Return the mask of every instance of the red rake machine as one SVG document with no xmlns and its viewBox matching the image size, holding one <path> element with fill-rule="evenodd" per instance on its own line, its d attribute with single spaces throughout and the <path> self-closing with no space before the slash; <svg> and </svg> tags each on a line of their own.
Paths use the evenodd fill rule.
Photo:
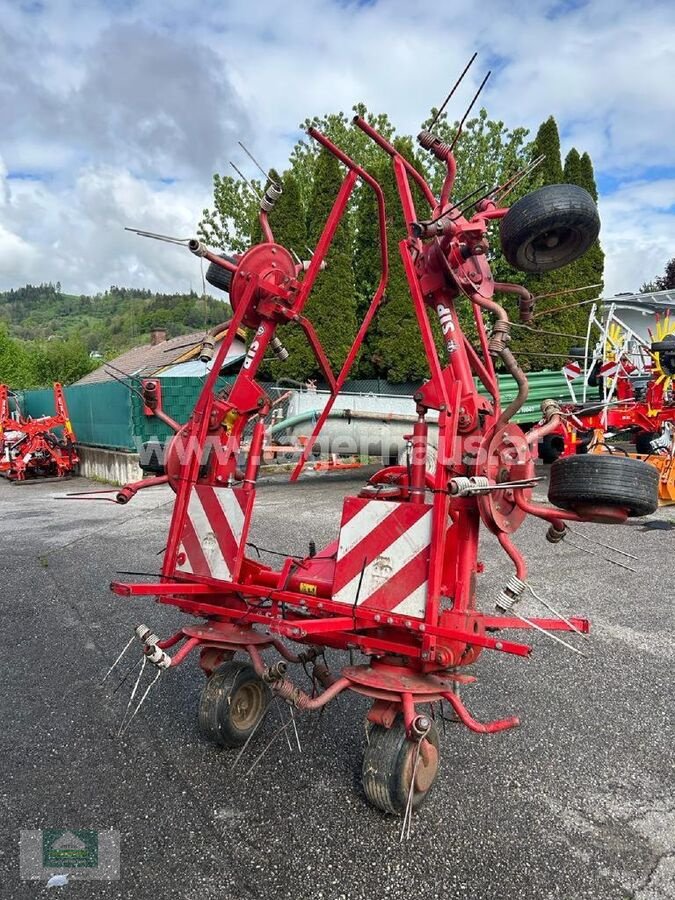
<svg viewBox="0 0 675 900">
<path fill-rule="evenodd" d="M 345 690 L 370 698 L 362 779 L 366 798 L 383 812 L 404 816 L 404 827 L 433 784 L 440 762 L 439 736 L 430 710 L 437 701 L 448 703 L 457 719 L 476 733 L 495 733 L 518 725 L 514 715 L 483 724 L 472 717 L 460 696 L 460 686 L 476 681 L 466 670 L 486 650 L 528 658 L 532 647 L 503 633 L 535 629 L 579 652 L 559 635 L 564 631 L 587 635 L 588 620 L 560 614 L 528 586 L 528 567 L 512 538 L 529 514 L 545 521 L 552 543 L 564 537 L 567 521 L 618 523 L 656 509 L 656 472 L 643 462 L 611 457 L 598 475 L 590 457 L 558 461 L 551 472 L 550 507 L 532 501 L 537 443 L 561 421 L 555 401 L 543 403 L 545 423 L 526 434 L 510 420 L 527 398 L 527 380 L 509 348 L 510 321 L 496 294 L 515 293 L 523 320 L 532 316 L 532 297 L 523 287 L 493 281 L 487 256 L 489 224 L 499 219 L 502 248 L 510 262 L 527 272 L 541 272 L 567 264 L 582 255 L 598 235 L 599 221 L 593 200 L 574 185 L 547 185 L 506 208 L 500 203 L 515 181 L 500 185 L 466 209 L 451 200 L 456 169 L 452 146 L 424 130 L 418 142 L 448 167 L 438 199 L 417 170 L 362 117 L 353 120 L 391 159 L 407 228 L 398 245 L 431 375 L 415 396 L 417 419 L 411 436 L 409 465 L 383 467 L 356 496 L 345 497 L 337 539 L 319 551 L 311 544 L 305 556 L 287 556 L 276 569 L 247 554 L 269 398 L 255 378 L 267 349 L 285 355 L 276 328 L 292 322 L 303 330 L 333 393 L 291 477 L 297 479 L 384 297 L 388 274 L 385 200 L 379 183 L 322 133 L 310 127 L 309 135 L 344 165 L 346 173 L 311 260 L 303 264 L 275 240 L 267 217 L 282 188 L 269 181 L 259 215 L 264 241 L 236 258 L 224 257 L 192 239 L 188 249 L 221 272 L 221 287 L 229 293 L 233 317 L 189 422 L 178 429 L 167 448 L 164 476 L 176 494 L 159 581 L 110 585 L 120 597 L 153 597 L 199 620 L 162 639 L 141 625 L 105 677 L 133 644 L 142 648 L 120 734 L 128 727 L 158 678 L 196 653 L 207 679 L 198 708 L 201 734 L 219 746 L 246 749 L 274 696 L 299 711 L 319 710 Z M 358 180 L 377 197 L 381 267 L 380 282 L 340 372 L 334 374 L 313 325 L 302 314 Z M 513 575 L 479 607 L 477 591 L 479 531 L 482 525 L 492 533 L 514 565 Z M 237 379 L 223 391 L 216 390 L 216 378 L 240 325 L 255 332 Z M 494 364 L 500 362 L 519 384 L 517 398 L 502 410 Z M 359 651 L 366 660 L 331 673 L 325 663 L 324 648 Z M 438 453 L 433 472 L 427 469 L 427 411 L 438 411 Z M 478 349 L 463 335 L 456 307 L 459 301 L 472 310 L 478 336 Z M 517 606 L 527 591 L 547 608 L 547 617 L 526 617 Z M 287 673 L 294 664 L 310 670 L 315 690 L 307 693 Z M 444 353 L 439 357 L 429 317 L 437 318 L 444 336 Z M 247 425 L 253 430 L 244 463 L 237 459 Z M 426 219 L 415 209 L 412 185 L 424 196 Z M 477 393 L 474 374 L 487 389 L 489 400 Z M 276 652 L 276 661 L 266 661 L 263 651 Z"/>
<path fill-rule="evenodd" d="M 6 385 L 0 385 L 0 473 L 13 483 L 22 484 L 38 479 L 61 479 L 71 475 L 79 461 L 75 444 L 76 438 L 69 416 L 62 385 L 56 382 L 53 387 L 55 414 L 34 419 L 21 416 L 17 419 L 11 418 L 9 410 L 9 391 Z"/>
</svg>

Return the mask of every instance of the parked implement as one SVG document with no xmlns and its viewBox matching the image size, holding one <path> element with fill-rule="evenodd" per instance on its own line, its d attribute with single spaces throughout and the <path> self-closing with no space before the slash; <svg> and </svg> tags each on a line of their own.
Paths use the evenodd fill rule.
<svg viewBox="0 0 675 900">
<path fill-rule="evenodd" d="M 75 445 L 76 437 L 71 424 L 62 385 L 56 382 L 53 387 L 55 414 L 34 419 L 29 417 L 25 418 L 19 412 L 17 418 L 10 417 L 9 407 L 9 390 L 6 385 L 0 385 L 0 473 L 16 484 L 40 478 L 63 478 L 71 475 L 79 460 Z"/>
<path fill-rule="evenodd" d="M 539 452 L 545 462 L 552 462 L 562 456 L 571 456 L 578 453 L 627 453 L 611 442 L 611 438 L 623 438 L 636 446 L 631 457 L 649 462 L 659 473 L 659 500 L 662 505 L 675 503 L 675 322 L 668 313 L 662 316 L 657 315 L 650 343 L 643 339 L 618 318 L 612 303 L 600 319 L 595 306 L 590 311 L 586 346 L 572 349 L 569 360 L 564 367 L 572 399 L 571 403 L 561 404 L 562 420 L 556 431 L 548 434 L 539 445 Z M 593 326 L 600 331 L 599 337 L 591 347 L 590 336 Z M 597 394 L 597 399 L 591 399 L 591 391 Z"/>
<path fill-rule="evenodd" d="M 221 284 L 229 294 L 234 316 L 189 422 L 178 429 L 168 448 L 164 471 L 176 497 L 159 580 L 111 585 L 121 597 L 151 596 L 200 620 L 163 639 L 141 625 L 127 647 L 139 642 L 143 654 L 121 731 L 127 728 L 158 678 L 197 651 L 207 679 L 198 710 L 202 735 L 221 746 L 244 749 L 253 738 L 273 696 L 301 711 L 318 710 L 347 689 L 371 699 L 362 781 L 367 800 L 384 812 L 403 815 L 405 824 L 432 787 L 440 762 L 440 742 L 429 704 L 447 703 L 458 720 L 477 733 L 495 733 L 519 724 L 512 714 L 483 724 L 469 714 L 459 690 L 476 679 L 465 671 L 486 650 L 528 658 L 532 647 L 501 632 L 534 629 L 578 652 L 560 632 L 588 633 L 587 619 L 561 615 L 530 588 L 526 563 L 513 538 L 528 514 L 545 520 L 553 543 L 565 536 L 566 520 L 617 523 L 656 509 L 656 471 L 643 463 L 611 457 L 600 471 L 591 457 L 578 458 L 573 472 L 561 461 L 554 480 L 561 507 L 539 505 L 532 500 L 537 443 L 561 422 L 558 403 L 544 402 L 544 423 L 527 435 L 511 420 L 527 399 L 527 381 L 509 348 L 510 321 L 495 295 L 514 292 L 524 321 L 532 316 L 532 296 L 520 286 L 493 282 L 487 257 L 489 224 L 498 219 L 512 259 L 527 272 L 543 272 L 577 259 L 596 239 L 600 222 L 591 197 L 575 186 L 544 187 L 508 209 L 499 203 L 514 179 L 497 187 L 463 214 L 451 200 L 456 168 L 452 147 L 427 130 L 418 135 L 421 146 L 445 164 L 447 173 L 438 199 L 418 171 L 362 117 L 353 121 L 390 157 L 407 228 L 398 245 L 431 376 L 415 395 L 416 413 L 406 464 L 382 468 L 356 496 L 345 497 L 336 540 L 318 550 L 312 541 L 306 555 L 284 557 L 276 569 L 247 554 L 269 398 L 255 378 L 267 349 L 284 358 L 277 327 L 292 322 L 304 332 L 332 391 L 291 478 L 297 480 L 383 299 L 388 275 L 385 201 L 379 182 L 314 127 L 308 134 L 347 168 L 344 178 L 311 260 L 304 264 L 275 240 L 267 217 L 281 188 L 270 181 L 261 204 L 260 223 L 264 240 L 236 259 L 221 256 L 194 239 L 188 249 L 225 272 Z M 333 373 L 315 329 L 303 312 L 358 179 L 377 197 L 382 276 L 340 373 Z M 478 541 L 481 524 L 493 534 L 515 567 L 509 581 L 478 599 Z M 238 327 L 243 325 L 255 332 L 242 367 L 232 386 L 216 392 L 216 377 Z M 359 651 L 366 659 L 331 674 L 323 656 L 325 647 Z M 519 393 L 505 409 L 501 409 L 495 365 L 498 359 L 516 381 Z M 437 412 L 437 460 L 432 472 L 427 471 L 428 411 Z M 475 348 L 462 331 L 456 306 L 460 301 L 472 310 L 479 342 Z M 288 665 L 304 665 L 316 689 L 308 694 L 287 673 Z M 529 591 L 545 608 L 545 617 L 523 616 L 518 603 Z M 429 316 L 436 318 L 444 336 L 444 359 L 438 354 Z M 253 426 L 246 459 L 239 459 L 244 430 Z M 633 489 L 616 490 L 629 466 Z M 413 184 L 424 198 L 425 212 L 414 207 Z M 482 397 L 473 381 L 476 375 L 487 392 Z M 277 662 L 262 657 L 265 650 L 276 651 Z M 486 314 L 494 321 L 489 335 L 483 319 Z M 154 677 L 143 687 L 149 669 Z"/>
</svg>

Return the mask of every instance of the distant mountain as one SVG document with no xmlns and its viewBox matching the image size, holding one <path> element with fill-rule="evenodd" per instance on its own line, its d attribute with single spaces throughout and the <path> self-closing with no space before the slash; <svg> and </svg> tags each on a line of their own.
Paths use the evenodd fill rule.
<svg viewBox="0 0 675 900">
<path fill-rule="evenodd" d="M 88 353 L 97 352 L 108 358 L 134 346 L 149 342 L 151 328 L 163 328 L 172 337 L 205 329 L 226 319 L 230 311 L 223 293 L 223 300 L 196 294 L 157 294 L 141 289 L 112 287 L 104 293 L 93 296 L 79 296 L 63 293 L 60 284 L 29 285 L 0 293 L 0 327 L 5 322 L 10 337 L 28 341 L 48 341 L 58 339 L 82 343 Z"/>
</svg>

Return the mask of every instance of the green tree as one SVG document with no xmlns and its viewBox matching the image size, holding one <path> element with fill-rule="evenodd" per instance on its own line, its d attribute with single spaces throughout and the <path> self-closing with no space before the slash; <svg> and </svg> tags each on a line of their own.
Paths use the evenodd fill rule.
<svg viewBox="0 0 675 900">
<path fill-rule="evenodd" d="M 663 275 L 656 277 L 653 281 L 643 284 L 640 289 L 641 292 L 654 292 L 668 290 L 675 290 L 675 258 L 673 258 L 666 265 Z"/>
<path fill-rule="evenodd" d="M 326 270 L 320 272 L 303 313 L 313 324 L 333 369 L 337 370 L 344 360 L 356 331 L 356 307 L 354 281 L 352 266 L 352 244 L 348 221 L 343 218 L 336 232 L 326 258 Z M 323 229 L 342 181 L 340 165 L 332 154 L 322 149 L 316 162 L 313 186 L 308 213 L 308 237 L 311 246 L 315 246 Z M 284 374 L 299 379 L 314 376 L 320 377 L 320 370 L 305 340 L 296 346 L 284 368 Z"/>
<path fill-rule="evenodd" d="M 538 168 L 538 177 L 541 184 L 558 184 L 563 182 L 563 168 L 561 160 L 561 152 L 559 131 L 555 118 L 551 115 L 539 128 L 532 146 L 532 159 L 544 155 L 544 160 Z"/>
<path fill-rule="evenodd" d="M 297 178 L 292 170 L 287 170 L 280 179 L 275 172 L 272 173 L 282 185 L 283 192 L 269 216 L 269 221 L 276 242 L 295 253 L 303 260 L 308 256 L 306 249 L 308 242 L 306 211 L 303 206 Z M 289 352 L 290 358 L 287 362 L 280 362 L 273 357 L 267 357 L 261 370 L 261 376 L 275 379 L 283 377 L 304 377 L 297 367 L 297 359 L 305 359 L 306 341 L 304 334 L 296 325 L 290 324 L 280 328 L 277 333 L 279 338 Z"/>
</svg>

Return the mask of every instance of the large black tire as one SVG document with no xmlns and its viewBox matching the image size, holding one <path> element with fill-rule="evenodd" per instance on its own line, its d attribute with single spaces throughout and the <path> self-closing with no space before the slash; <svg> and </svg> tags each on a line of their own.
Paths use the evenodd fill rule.
<svg viewBox="0 0 675 900">
<path fill-rule="evenodd" d="M 651 442 L 660 436 L 659 432 L 639 432 L 636 437 L 635 445 L 637 454 L 650 455 L 653 451 L 651 446 Z"/>
<path fill-rule="evenodd" d="M 374 806 L 384 812 L 393 815 L 403 815 L 407 806 L 416 745 L 407 738 L 402 716 L 399 714 L 391 728 L 387 729 L 382 726 L 368 723 L 368 743 L 365 750 L 362 771 L 362 784 L 367 800 Z M 436 726 L 432 723 L 430 732 L 424 740 L 428 740 L 436 751 L 436 763 L 426 779 L 429 783 L 424 790 L 413 790 L 412 809 L 417 810 L 427 797 L 437 773 L 439 750 L 439 741 Z M 424 757 L 420 750 L 419 767 L 425 767 Z M 419 773 L 416 781 L 420 780 Z"/>
<path fill-rule="evenodd" d="M 205 276 L 207 282 L 218 289 L 223 291 L 229 293 L 232 280 L 232 272 L 212 262 L 208 267 Z M 235 264 L 238 262 L 236 257 L 222 253 L 218 256 L 223 259 Z"/>
<path fill-rule="evenodd" d="M 564 450 L 564 438 L 558 434 L 548 434 L 543 437 L 538 446 L 539 458 L 546 464 L 551 464 L 558 460 Z"/>
<path fill-rule="evenodd" d="M 240 661 L 229 660 L 217 668 L 208 680 L 201 694 L 198 715 L 198 721 L 201 734 L 207 739 L 223 747 L 234 748 L 242 746 L 249 737 L 263 715 L 271 699 L 271 690 L 257 674 L 251 665 Z"/>
<path fill-rule="evenodd" d="M 589 454 L 572 456 L 560 459 L 551 466 L 548 498 L 551 503 L 563 509 L 574 510 L 581 507 L 599 506 L 625 508 L 631 517 L 649 515 L 657 509 L 659 476 L 655 468 L 640 460 L 609 454 Z"/>
<path fill-rule="evenodd" d="M 586 190 L 574 184 L 556 184 L 545 186 L 525 196 L 515 203 L 501 221 L 500 234 L 503 253 L 509 263 L 521 271 L 532 273 L 543 273 L 565 266 L 579 258 L 593 245 L 599 234 L 600 220 L 595 202 Z"/>
</svg>

